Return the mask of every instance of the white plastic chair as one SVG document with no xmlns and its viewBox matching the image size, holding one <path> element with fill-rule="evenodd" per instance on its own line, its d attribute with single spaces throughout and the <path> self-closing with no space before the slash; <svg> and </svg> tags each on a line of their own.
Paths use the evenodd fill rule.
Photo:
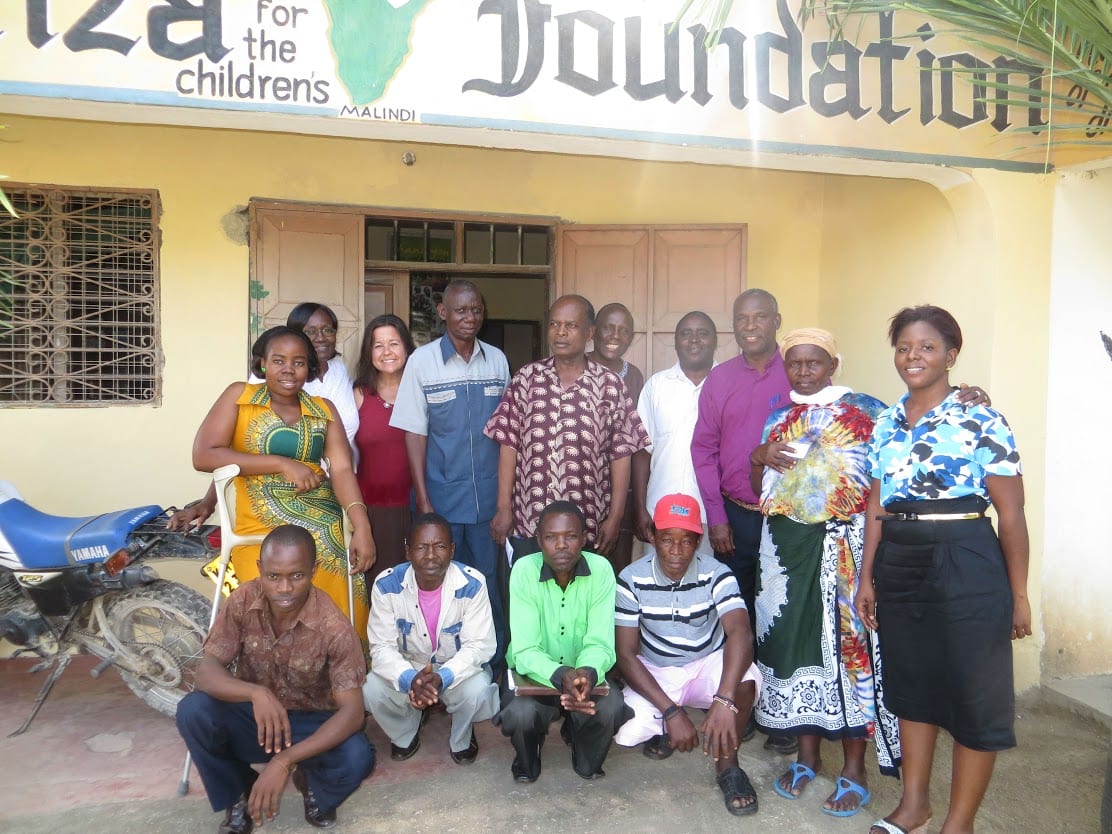
<svg viewBox="0 0 1112 834">
<path fill-rule="evenodd" d="M 260 544 L 266 536 L 261 534 L 245 535 L 237 534 L 234 527 L 235 503 L 234 481 L 241 471 L 237 464 L 229 464 L 218 468 L 212 472 L 217 502 L 217 512 L 221 533 L 221 546 L 219 558 L 218 574 L 210 612 L 209 625 L 210 630 L 215 622 L 223 596 L 224 581 L 233 548 L 243 545 Z M 191 754 L 187 751 L 182 776 L 177 792 L 178 796 L 185 796 L 189 789 L 189 772 L 191 764 Z"/>
<path fill-rule="evenodd" d="M 245 545 L 260 544 L 266 538 L 264 534 L 241 535 L 236 533 L 234 527 L 235 501 L 234 480 L 240 473 L 240 467 L 236 464 L 229 464 L 218 468 L 212 473 L 216 491 L 217 505 L 217 514 L 221 530 L 221 545 L 217 580 L 211 608 L 209 625 L 210 630 L 215 621 L 223 594 L 224 581 L 233 548 Z"/>
</svg>

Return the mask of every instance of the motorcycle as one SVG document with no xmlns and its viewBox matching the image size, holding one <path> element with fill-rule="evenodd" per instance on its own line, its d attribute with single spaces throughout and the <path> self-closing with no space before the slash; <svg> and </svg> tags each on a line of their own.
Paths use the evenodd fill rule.
<svg viewBox="0 0 1112 834">
<path fill-rule="evenodd" d="M 101 659 L 90 673 L 95 679 L 113 666 L 133 693 L 155 710 L 172 717 L 181 698 L 193 688 L 193 679 L 208 629 L 210 608 L 204 596 L 181 584 L 161 579 L 148 561 L 157 558 L 211 559 L 219 547 L 209 540 L 220 528 L 207 526 L 179 532 L 166 528 L 171 511 L 152 505 L 81 518 L 49 516 L 27 504 L 12 484 L 0 481 L 0 637 L 19 648 L 10 656 L 32 653 L 42 659 L 32 671 L 50 670 L 25 721 L 10 737 L 24 733 L 75 654 L 86 653 Z"/>
</svg>

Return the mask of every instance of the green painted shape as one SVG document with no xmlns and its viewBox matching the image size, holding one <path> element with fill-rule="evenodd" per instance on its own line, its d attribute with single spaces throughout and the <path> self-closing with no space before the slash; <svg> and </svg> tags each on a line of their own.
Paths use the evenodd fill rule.
<svg viewBox="0 0 1112 834">
<path fill-rule="evenodd" d="M 414 19 L 431 0 L 412 0 L 396 10 L 387 0 L 324 0 L 330 18 L 329 37 L 337 62 L 338 74 L 356 106 L 369 104 L 380 98 L 408 54 Z"/>
</svg>

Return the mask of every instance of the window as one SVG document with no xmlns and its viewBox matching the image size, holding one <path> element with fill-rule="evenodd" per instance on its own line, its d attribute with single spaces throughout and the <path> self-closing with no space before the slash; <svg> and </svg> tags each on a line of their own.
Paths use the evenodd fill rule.
<svg viewBox="0 0 1112 834">
<path fill-rule="evenodd" d="M 161 356 L 159 326 L 159 199 L 156 191 L 122 190 L 9 184 L 3 186 L 19 217 L 0 212 L 0 406 L 85 406 L 161 402 Z"/>
</svg>

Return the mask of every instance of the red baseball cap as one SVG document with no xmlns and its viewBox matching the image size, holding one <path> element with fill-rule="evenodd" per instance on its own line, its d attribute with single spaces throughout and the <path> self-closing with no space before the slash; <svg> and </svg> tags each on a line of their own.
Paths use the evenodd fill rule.
<svg viewBox="0 0 1112 834">
<path fill-rule="evenodd" d="M 652 520 L 657 530 L 677 528 L 690 531 L 701 535 L 703 530 L 700 507 L 696 499 L 684 494 L 672 494 L 662 497 L 657 503 Z"/>
</svg>

